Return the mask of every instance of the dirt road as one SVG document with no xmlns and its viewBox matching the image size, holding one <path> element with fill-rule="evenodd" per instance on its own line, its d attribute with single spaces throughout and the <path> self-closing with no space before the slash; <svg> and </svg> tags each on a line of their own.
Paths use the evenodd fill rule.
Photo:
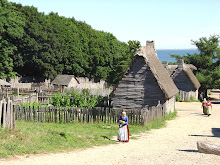
<svg viewBox="0 0 220 165">
<path fill-rule="evenodd" d="M 123 143 L 91 148 L 85 150 L 75 151 L 67 153 L 53 154 L 31 156 L 27 158 L 25 157 L 19 157 L 13 160 L 0 160 L 0 165 L 76 165 L 107 165 L 143 165 L 155 165 L 157 164 L 162 165 L 164 164 L 169 165 L 173 164 L 188 165 L 194 164 L 205 165 L 211 164 L 212 165 L 220 165 L 220 156 L 198 153 L 196 145 L 196 141 L 204 141 L 220 145 L 220 104 L 213 104 L 213 114 L 209 117 L 201 114 L 202 111 L 200 103 L 176 103 L 176 109 L 178 109 L 178 116 L 175 120 L 169 121 L 168 120 L 167 127 L 140 134 L 138 140 L 132 140 L 128 143 L 124 144 Z"/>
</svg>

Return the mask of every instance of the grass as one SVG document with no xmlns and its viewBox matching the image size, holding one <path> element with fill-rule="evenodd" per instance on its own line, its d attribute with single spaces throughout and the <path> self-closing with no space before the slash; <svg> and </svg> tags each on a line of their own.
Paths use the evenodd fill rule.
<svg viewBox="0 0 220 165">
<path fill-rule="evenodd" d="M 87 148 L 93 146 L 112 144 L 117 143 L 111 140 L 105 140 L 107 139 L 111 139 L 112 137 L 117 135 L 118 125 L 114 124 L 84 124 L 74 123 L 64 124 L 48 123 L 34 122 L 16 121 L 16 129 L 6 129 L 0 128 L 0 158 L 6 158 L 9 156 L 17 155 L 30 154 L 48 153 L 52 152 L 53 153 L 65 151 L 69 151 L 80 148 Z M 176 111 L 166 116 L 166 118 L 158 120 L 153 121 L 144 126 L 134 125 L 129 125 L 129 128 L 131 139 L 136 139 L 138 138 L 132 135 L 152 129 L 157 129 L 166 126 L 166 120 L 170 120 L 175 118 L 177 113 Z"/>
</svg>

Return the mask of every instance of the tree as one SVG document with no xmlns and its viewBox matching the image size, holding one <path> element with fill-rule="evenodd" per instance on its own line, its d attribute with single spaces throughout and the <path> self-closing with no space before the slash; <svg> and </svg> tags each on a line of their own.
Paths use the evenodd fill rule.
<svg viewBox="0 0 220 165">
<path fill-rule="evenodd" d="M 128 66 L 137 49 L 140 45 L 139 41 L 120 42 L 115 36 L 110 33 L 95 30 L 89 25 L 81 21 L 77 21 L 73 18 L 68 18 L 62 17 L 57 14 L 52 12 L 47 15 L 39 12 L 35 7 L 24 6 L 14 3 L 10 3 L 4 0 L 2 2 L 1 13 L 0 30 L 1 35 L 0 42 L 0 46 L 4 44 L 0 57 L 0 69 L 2 76 L 0 77 L 12 77 L 16 72 L 21 76 L 26 76 L 43 77 L 53 79 L 59 74 L 72 74 L 78 77 L 86 77 L 98 81 L 101 79 L 105 80 L 110 83 L 116 83 L 121 77 Z"/>
<path fill-rule="evenodd" d="M 17 12 L 15 7 L 10 3 L 9 3 L 5 0 L 1 0 L 0 3 L 0 78 L 7 78 L 14 77 L 16 74 L 13 69 L 13 55 L 17 48 L 11 41 L 11 40 L 16 39 L 20 39 L 23 35 L 24 30 L 23 29 L 24 23 L 22 17 L 21 17 L 19 12 Z"/>
<path fill-rule="evenodd" d="M 201 84 L 200 91 L 203 92 L 204 96 L 207 96 L 207 89 L 212 89 L 216 88 L 219 89 L 220 87 L 220 59 L 219 61 L 220 55 L 220 49 L 219 42 L 220 44 L 220 39 L 218 35 L 213 35 L 209 37 L 203 37 L 196 41 L 192 41 L 199 51 L 199 53 L 185 55 L 181 57 L 180 55 L 170 55 L 173 57 L 178 59 L 179 58 L 183 58 L 186 63 L 189 63 L 194 65 L 198 68 L 195 72 L 195 74 L 197 78 Z"/>
</svg>

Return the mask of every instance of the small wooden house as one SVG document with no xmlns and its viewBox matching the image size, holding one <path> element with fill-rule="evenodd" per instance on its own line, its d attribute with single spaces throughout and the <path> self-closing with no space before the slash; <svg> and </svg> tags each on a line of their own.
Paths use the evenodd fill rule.
<svg viewBox="0 0 220 165">
<path fill-rule="evenodd" d="M 4 97 L 2 96 L 6 95 L 8 98 L 8 88 L 11 87 L 11 84 L 1 79 L 0 80 L 0 100 Z M 4 91 L 4 89 L 6 92 L 4 95 Z"/>
<path fill-rule="evenodd" d="M 1 79 L 0 80 L 0 86 L 3 86 L 1 87 L 5 86 L 10 87 L 11 85 L 11 84 Z"/>
<path fill-rule="evenodd" d="M 127 69 L 123 77 L 119 82 L 119 83 L 113 92 L 113 103 L 114 109 L 119 110 L 125 109 L 126 110 L 134 110 L 147 109 L 150 107 L 157 106 L 159 103 L 163 105 L 167 113 L 174 111 L 175 107 L 175 97 L 178 92 L 178 90 L 170 76 L 159 60 L 155 49 L 153 41 L 147 41 L 147 45 L 140 48 L 138 52 L 134 57 L 130 65 Z"/>
<path fill-rule="evenodd" d="M 78 83 L 79 85 L 79 82 L 75 76 L 73 75 L 58 75 L 52 82 L 52 83 L 55 87 L 55 89 L 57 89 L 61 91 L 62 92 L 63 92 L 65 88 L 69 88 L 77 86 Z"/>
<path fill-rule="evenodd" d="M 189 100 L 193 97 L 194 99 L 198 99 L 198 90 L 201 85 L 193 73 L 194 72 L 192 71 L 197 69 L 194 65 L 190 64 L 185 64 L 183 59 L 179 59 L 178 61 L 178 65 L 167 65 L 167 62 L 163 62 L 164 67 L 166 68 L 170 76 L 173 80 L 175 84 L 179 90 L 180 95 L 180 99 L 185 101 Z"/>
</svg>

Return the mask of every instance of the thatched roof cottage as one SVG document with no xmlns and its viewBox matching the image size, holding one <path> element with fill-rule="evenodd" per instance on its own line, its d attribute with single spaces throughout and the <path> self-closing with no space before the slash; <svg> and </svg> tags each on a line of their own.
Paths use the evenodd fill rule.
<svg viewBox="0 0 220 165">
<path fill-rule="evenodd" d="M 51 82 L 55 87 L 57 89 L 58 89 L 63 92 L 65 88 L 69 88 L 74 87 L 78 84 L 79 84 L 79 82 L 75 76 L 73 75 L 59 75 Z"/>
<path fill-rule="evenodd" d="M 178 90 L 170 76 L 159 60 L 155 49 L 153 41 L 147 41 L 147 45 L 140 48 L 140 49 L 134 57 L 130 65 L 125 72 L 123 77 L 120 81 L 116 88 L 113 92 L 113 103 L 114 109 L 122 110 L 123 109 L 129 110 L 147 109 L 148 107 L 157 106 L 159 102 L 164 106 L 167 112 L 173 111 L 175 107 L 175 96 L 178 92 Z"/>
<path fill-rule="evenodd" d="M 170 76 L 173 80 L 175 84 L 179 90 L 180 94 L 180 99 L 186 101 L 193 97 L 194 99 L 198 99 L 198 90 L 201 85 L 193 73 L 194 72 L 192 71 L 197 69 L 194 65 L 190 64 L 185 64 L 183 59 L 179 59 L 178 61 L 178 65 L 168 65 L 167 66 L 168 62 L 163 62 L 164 67 L 166 68 Z"/>
</svg>

